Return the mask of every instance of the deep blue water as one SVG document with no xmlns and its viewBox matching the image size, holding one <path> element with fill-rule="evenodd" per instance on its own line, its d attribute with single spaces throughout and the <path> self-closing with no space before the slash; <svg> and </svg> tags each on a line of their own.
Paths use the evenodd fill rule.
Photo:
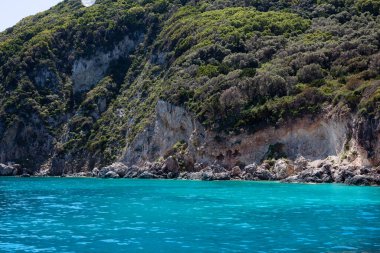
<svg viewBox="0 0 380 253">
<path fill-rule="evenodd" d="M 199 252 L 324 252 L 328 251 L 337 252 L 380 252 L 380 187 L 353 187 L 332 184 L 318 185 L 310 185 L 252 182 L 216 182 L 141 180 L 118 180 L 51 178 L 0 178 L 0 252 Z"/>
</svg>

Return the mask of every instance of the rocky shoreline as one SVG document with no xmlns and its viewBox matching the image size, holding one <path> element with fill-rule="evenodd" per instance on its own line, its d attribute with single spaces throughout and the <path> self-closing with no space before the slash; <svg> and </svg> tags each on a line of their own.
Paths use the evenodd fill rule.
<svg viewBox="0 0 380 253">
<path fill-rule="evenodd" d="M 115 178 L 160 179 L 205 180 L 203 181 L 226 180 L 276 181 L 291 183 L 342 183 L 351 185 L 380 186 L 380 167 L 376 168 L 340 163 L 337 157 L 329 157 L 323 160 L 310 161 L 301 156 L 295 160 L 282 159 L 265 161 L 259 165 L 255 164 L 251 164 L 244 166 L 237 166 L 230 168 L 226 168 L 219 164 L 215 163 L 211 165 L 196 163 L 190 168 L 183 168 L 174 157 L 170 156 L 162 162 L 146 163 L 142 166 L 128 166 L 123 163 L 119 162 L 113 164 L 99 169 L 95 168 L 90 172 L 85 172 L 66 174 L 61 175 L 64 177 L 84 177 Z M 0 164 L 0 176 L 18 176 L 27 177 L 31 176 L 26 169 L 15 163 Z M 50 176 L 45 173 L 36 173 L 32 176 Z"/>
<path fill-rule="evenodd" d="M 284 159 L 266 161 L 259 165 L 255 164 L 251 164 L 244 166 L 236 166 L 229 169 L 217 164 L 210 165 L 200 164 L 195 164 L 192 171 L 181 171 L 180 167 L 175 158 L 169 156 L 164 162 L 148 163 L 141 167 L 133 166 L 129 167 L 121 163 L 115 163 L 109 166 L 99 169 L 94 169 L 90 175 L 94 177 L 107 178 L 129 178 L 152 179 L 179 179 L 212 181 L 215 180 L 241 180 L 264 181 L 278 181 L 290 183 L 342 183 L 352 185 L 380 185 L 380 168 L 375 168 L 345 164 L 338 164 L 337 157 L 329 157 L 323 160 L 310 161 L 302 157 L 297 158 L 295 161 Z"/>
</svg>

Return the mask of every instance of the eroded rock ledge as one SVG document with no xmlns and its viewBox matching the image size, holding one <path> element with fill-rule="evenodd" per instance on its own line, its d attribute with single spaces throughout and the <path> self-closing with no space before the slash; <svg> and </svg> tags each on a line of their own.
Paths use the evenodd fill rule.
<svg viewBox="0 0 380 253">
<path fill-rule="evenodd" d="M 152 179 L 177 179 L 200 180 L 212 181 L 213 180 L 252 180 L 279 181 L 291 183 L 343 183 L 351 185 L 380 185 L 380 168 L 350 165 L 351 164 L 339 163 L 338 157 L 329 157 L 323 160 L 310 161 L 303 157 L 299 157 L 294 161 L 282 159 L 266 161 L 259 165 L 255 164 L 251 164 L 243 167 L 236 166 L 229 169 L 217 164 L 208 165 L 195 163 L 192 171 L 183 171 L 175 158 L 170 156 L 165 161 L 152 163 L 147 163 L 140 167 L 136 166 L 128 166 L 122 163 L 115 163 L 109 166 L 99 169 L 95 168 L 92 172 L 91 176 L 103 178 L 129 178 Z"/>
<path fill-rule="evenodd" d="M 162 179 L 205 180 L 203 181 L 226 180 L 276 181 L 291 183 L 342 183 L 351 185 L 380 186 L 380 167 L 369 167 L 349 164 L 340 162 L 339 157 L 331 156 L 323 160 L 317 160 L 311 161 L 303 157 L 299 157 L 294 161 L 286 159 L 271 160 L 265 161 L 259 165 L 254 163 L 244 166 L 235 166 L 231 168 L 226 168 L 216 163 L 209 165 L 202 163 L 196 163 L 190 168 L 184 169 L 183 164 L 174 157 L 169 156 L 166 160 L 152 163 L 147 162 L 142 166 L 128 166 L 123 163 L 118 162 L 100 169 L 95 168 L 90 172 L 83 172 L 74 174 L 62 175 L 64 177 L 88 177 L 111 178 Z M 22 169 L 18 164 L 10 163 L 8 164 L 0 164 L 0 176 L 16 176 L 29 177 L 30 175 L 26 169 Z M 37 173 L 36 176 L 48 176 L 46 175 Z"/>
</svg>

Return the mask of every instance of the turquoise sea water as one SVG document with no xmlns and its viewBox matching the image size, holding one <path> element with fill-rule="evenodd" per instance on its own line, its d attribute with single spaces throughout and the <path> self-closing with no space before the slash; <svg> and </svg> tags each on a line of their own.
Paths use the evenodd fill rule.
<svg viewBox="0 0 380 253">
<path fill-rule="evenodd" d="M 187 181 L 74 179 L 66 178 L 0 178 L 0 252 L 198 252 L 361 252 L 380 252 L 380 187 L 353 187 L 332 184 L 318 185 L 304 185 L 257 182 L 209 182 Z"/>
</svg>

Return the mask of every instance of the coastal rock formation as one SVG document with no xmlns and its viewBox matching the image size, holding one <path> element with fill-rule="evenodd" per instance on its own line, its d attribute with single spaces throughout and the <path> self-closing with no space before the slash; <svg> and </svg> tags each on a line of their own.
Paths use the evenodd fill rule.
<svg viewBox="0 0 380 253">
<path fill-rule="evenodd" d="M 192 172 L 186 171 L 179 172 L 178 166 L 168 170 L 168 164 L 176 164 L 175 158 L 171 157 L 164 162 L 148 163 L 141 167 L 134 166 L 130 167 L 126 167 L 117 163 L 101 169 L 97 177 L 108 178 L 120 178 L 120 166 L 125 174 L 124 178 L 157 179 L 157 178 L 166 179 L 181 179 L 211 181 L 218 180 L 239 180 L 272 181 L 280 181 L 290 183 L 343 183 L 353 185 L 380 185 L 380 168 L 374 168 L 362 166 L 356 166 L 340 163 L 338 157 L 329 157 L 323 160 L 308 161 L 302 157 L 298 158 L 294 161 L 285 159 L 281 159 L 274 161 L 265 161 L 260 165 L 252 164 L 248 165 L 243 168 L 236 166 L 232 168 L 227 168 L 217 164 L 213 164 L 209 166 L 197 166 L 201 170 Z"/>
<path fill-rule="evenodd" d="M 90 8 L 83 8 L 77 0 L 67 0 L 41 14 L 28 18 L 0 34 L 0 163 L 14 162 L 29 170 L 15 172 L 7 167 L 1 170 L 3 175 L 26 174 L 44 176 L 94 176 L 104 178 L 145 178 L 219 180 L 283 180 L 289 182 L 337 182 L 355 184 L 377 184 L 377 169 L 380 165 L 380 26 L 377 5 L 368 4 L 365 9 L 359 1 L 275 1 L 222 0 L 218 1 L 165 1 L 157 0 L 141 1 L 125 0 L 121 1 L 101 0 Z"/>
<path fill-rule="evenodd" d="M 238 135 L 228 135 L 207 130 L 197 121 L 193 115 L 182 108 L 160 100 L 156 107 L 156 119 L 154 125 L 150 126 L 131 143 L 127 145 L 125 154 L 119 160 L 130 165 L 135 164 L 140 165 L 147 161 L 155 160 L 169 152 L 176 143 L 183 142 L 187 145 L 187 154 L 196 162 L 211 163 L 217 161 L 225 167 L 232 167 L 239 163 L 248 164 L 253 162 L 257 163 L 272 156 L 276 152 L 290 159 L 294 160 L 302 156 L 305 159 L 314 160 L 323 159 L 329 156 L 337 156 L 343 153 L 349 154 L 352 163 L 363 165 L 377 164 L 377 151 L 368 150 L 359 143 L 363 140 L 356 134 L 359 130 L 351 124 L 352 120 L 351 115 L 347 114 L 342 116 L 330 115 L 314 119 L 308 117 L 284 124 L 278 127 L 268 127 L 251 134 L 245 133 Z M 303 162 L 299 161 L 295 168 L 291 168 L 280 160 L 276 168 L 276 173 L 281 173 L 283 178 L 293 169 L 300 170 Z M 378 145 L 377 137 L 372 140 L 367 140 L 374 145 Z M 373 156 L 372 160 L 367 158 Z"/>
<path fill-rule="evenodd" d="M 115 178 L 124 177 L 126 174 L 128 170 L 128 167 L 122 163 L 113 163 L 112 165 L 99 169 L 101 170 L 95 169 L 92 172 L 93 175 L 103 178 Z"/>
<path fill-rule="evenodd" d="M 0 176 L 15 176 L 20 173 L 21 172 L 19 172 L 21 168 L 20 165 L 16 164 L 1 164 L 0 162 Z"/>
</svg>

